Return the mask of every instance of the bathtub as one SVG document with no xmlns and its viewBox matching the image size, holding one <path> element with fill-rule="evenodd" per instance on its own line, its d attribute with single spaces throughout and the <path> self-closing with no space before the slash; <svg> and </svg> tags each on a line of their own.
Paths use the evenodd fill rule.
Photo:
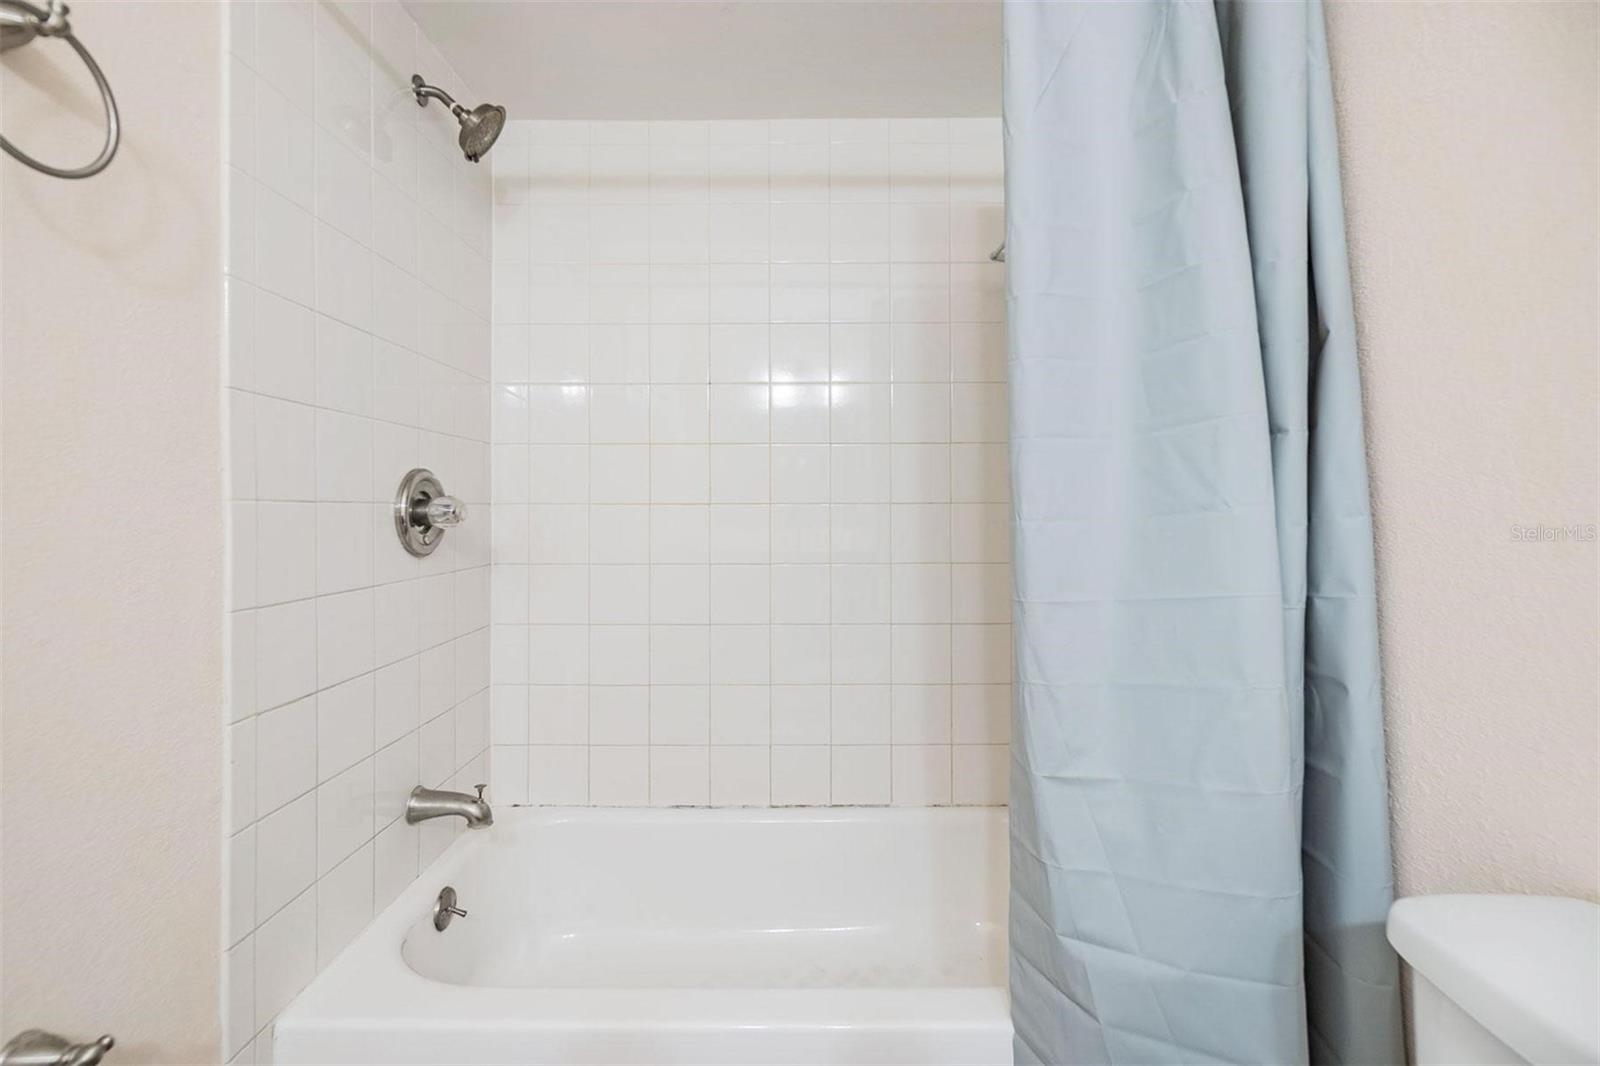
<svg viewBox="0 0 1600 1066">
<path fill-rule="evenodd" d="M 464 833 L 318 977 L 277 1020 L 273 1061 L 284 1064 L 421 1064 L 824 1063 L 1009 1064 L 1013 1059 L 1005 972 L 1006 812 L 996 808 L 891 809 L 665 810 L 520 808 L 498 811 L 492 829 Z M 431 907 L 444 885 L 454 886 L 467 916 L 436 932 Z"/>
</svg>

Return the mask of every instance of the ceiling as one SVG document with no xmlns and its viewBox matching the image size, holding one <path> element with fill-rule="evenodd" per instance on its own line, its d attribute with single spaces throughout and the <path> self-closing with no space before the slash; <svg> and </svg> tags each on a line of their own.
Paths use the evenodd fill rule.
<svg viewBox="0 0 1600 1066">
<path fill-rule="evenodd" d="M 1000 0 L 414 0 L 404 4 L 439 50 L 481 98 L 507 106 L 512 118 L 619 119 L 992 116 L 1000 113 Z"/>
</svg>

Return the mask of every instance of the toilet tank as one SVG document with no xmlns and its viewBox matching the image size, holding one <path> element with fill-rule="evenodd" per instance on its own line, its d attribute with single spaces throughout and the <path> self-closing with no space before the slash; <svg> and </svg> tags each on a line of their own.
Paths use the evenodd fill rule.
<svg viewBox="0 0 1600 1066">
<path fill-rule="evenodd" d="M 1412 969 L 1413 1030 L 1416 1066 L 1475 1066 L 1492 1063 L 1528 1063 L 1549 1066 L 1600 1062 L 1600 904 L 1558 897 L 1495 895 L 1438 895 L 1404 898 L 1393 905 L 1387 923 L 1388 939 Z"/>
</svg>

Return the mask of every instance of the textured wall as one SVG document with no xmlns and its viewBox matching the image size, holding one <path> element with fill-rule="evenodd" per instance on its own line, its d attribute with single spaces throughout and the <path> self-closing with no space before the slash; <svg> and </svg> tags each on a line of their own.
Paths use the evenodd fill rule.
<svg viewBox="0 0 1600 1066">
<path fill-rule="evenodd" d="M 107 172 L 85 181 L 57 181 L 0 157 L 0 347 L 3 351 L 4 644 L 3 735 L 0 1039 L 35 1025 L 80 1037 L 115 1033 L 115 1063 L 216 1063 L 223 662 L 221 636 L 223 541 L 218 403 L 219 260 L 219 11 L 207 5 L 74 2 L 71 20 L 114 84 L 125 125 L 121 152 Z M 102 122 L 92 84 L 65 45 L 46 41 L 8 54 L 0 65 L 0 130 L 52 163 L 87 161 L 100 144 Z"/>
<path fill-rule="evenodd" d="M 1377 537 L 1397 859 L 1400 892 L 1492 891 L 1597 895 L 1596 546 L 1592 540 L 1520 541 L 1515 527 L 1584 525 L 1596 522 L 1596 5 L 1589 3 L 1336 4 L 1328 17 L 1339 106 L 1350 242 L 1363 356 Z"/>
</svg>

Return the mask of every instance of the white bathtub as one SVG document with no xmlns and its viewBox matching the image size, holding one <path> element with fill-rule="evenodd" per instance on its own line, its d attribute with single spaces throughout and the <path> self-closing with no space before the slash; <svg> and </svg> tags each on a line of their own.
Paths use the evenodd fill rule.
<svg viewBox="0 0 1600 1066">
<path fill-rule="evenodd" d="M 490 830 L 465 833 L 299 996 L 276 1022 L 274 1060 L 284 1064 L 440 1064 L 803 1063 L 1008 1064 L 1013 1060 L 1005 972 L 1006 818 L 1003 808 L 855 809 L 785 810 L 504 809 Z M 447 883 L 469 913 L 441 933 L 432 928 L 431 905 Z"/>
</svg>

